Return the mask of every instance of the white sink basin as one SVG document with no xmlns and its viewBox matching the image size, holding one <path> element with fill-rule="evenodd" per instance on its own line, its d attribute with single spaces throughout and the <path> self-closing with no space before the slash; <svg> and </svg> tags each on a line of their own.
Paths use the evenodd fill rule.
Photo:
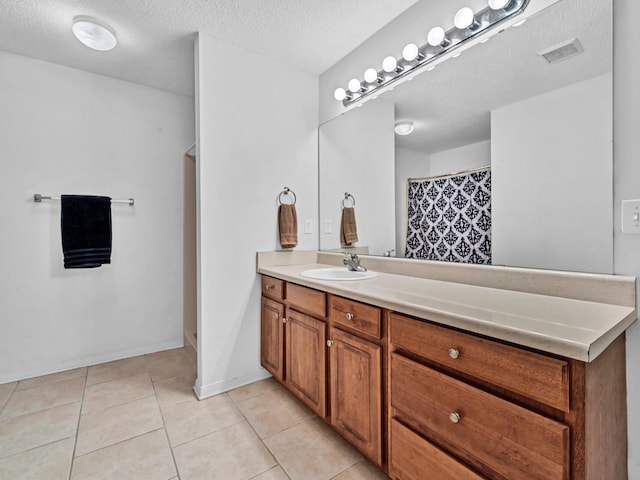
<svg viewBox="0 0 640 480">
<path fill-rule="evenodd" d="M 319 280 L 342 281 L 349 281 L 369 279 L 377 276 L 377 272 L 367 271 L 363 272 L 346 270 L 346 268 L 320 268 L 316 269 L 311 269 L 300 272 L 301 277 Z"/>
</svg>

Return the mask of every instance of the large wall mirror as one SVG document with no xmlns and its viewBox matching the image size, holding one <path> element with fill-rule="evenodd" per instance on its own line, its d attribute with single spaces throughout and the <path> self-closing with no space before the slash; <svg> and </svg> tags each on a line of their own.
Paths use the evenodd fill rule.
<svg viewBox="0 0 640 480">
<path fill-rule="evenodd" d="M 431 178 L 490 166 L 491 212 L 491 264 L 608 273 L 613 270 L 612 169 L 612 1 L 592 0 L 561 0 L 534 15 L 523 25 L 511 28 L 422 74 L 320 126 L 320 249 L 403 257 L 407 254 L 408 209 L 407 204 L 407 180 Z M 340 219 L 345 193 L 354 197 L 358 240 L 346 246 L 340 239 Z M 405 120 L 413 122 L 414 132 L 405 136 L 393 134 L 394 123 Z"/>
</svg>

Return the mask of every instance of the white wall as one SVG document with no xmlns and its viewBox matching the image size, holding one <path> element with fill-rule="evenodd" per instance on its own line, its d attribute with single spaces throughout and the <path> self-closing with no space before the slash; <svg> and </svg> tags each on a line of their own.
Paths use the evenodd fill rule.
<svg viewBox="0 0 640 480">
<path fill-rule="evenodd" d="M 612 76 L 607 74 L 495 110 L 491 114 L 492 148 L 492 241 L 494 263 L 500 265 L 605 273 L 613 273 L 612 198 Z"/>
<path fill-rule="evenodd" d="M 440 152 L 431 154 L 431 176 L 442 175 L 464 171 L 470 169 L 487 166 L 491 164 L 491 141 L 487 140 Z"/>
<path fill-rule="evenodd" d="M 395 227 L 396 243 L 396 251 L 393 256 L 404 257 L 406 249 L 407 209 L 407 178 L 419 178 L 426 177 L 431 175 L 431 159 L 429 154 L 401 147 L 395 147 L 395 197 L 396 219 Z"/>
<path fill-rule="evenodd" d="M 198 164 L 198 352 L 199 372 L 195 390 L 202 398 L 266 376 L 259 362 L 260 312 L 260 278 L 256 273 L 255 256 L 257 252 L 280 249 L 277 235 L 277 196 L 286 185 L 297 194 L 298 249 L 317 249 L 317 161 L 318 77 L 302 72 L 259 55 L 219 41 L 205 34 L 200 34 L 196 48 Z M 312 220 L 313 234 L 303 234 L 304 219 Z"/>
<path fill-rule="evenodd" d="M 2 223 L 0 239 L 0 304 L 2 308 L 0 327 L 0 383 L 8 381 L 182 345 L 182 155 L 194 137 L 193 99 L 0 51 L 0 157 L 2 164 L 0 179 L 0 218 Z M 96 269 L 64 270 L 61 244 L 59 202 L 33 203 L 33 193 L 53 195 L 64 193 L 107 195 L 117 198 L 135 197 L 135 206 L 114 205 L 112 209 L 113 239 L 112 263 Z"/>
<path fill-rule="evenodd" d="M 349 193 L 356 199 L 355 212 L 359 241 L 353 246 L 366 246 L 371 254 L 379 255 L 388 250 L 395 249 L 395 235 L 392 229 L 395 224 L 394 159 L 394 104 L 377 101 L 351 111 L 321 126 L 319 134 L 320 190 L 320 248 L 324 250 L 341 248 L 340 237 L 340 222 L 345 191 Z M 331 225 L 330 233 L 324 228 L 328 221 Z"/>
<path fill-rule="evenodd" d="M 614 184 L 614 273 L 640 277 L 640 235 L 621 234 L 621 201 L 625 199 L 640 199 L 640 162 L 637 157 L 640 150 L 640 136 L 637 129 L 640 124 L 640 95 L 638 89 L 640 82 L 640 59 L 637 54 L 640 43 L 637 36 L 636 20 L 640 14 L 640 3 L 634 0 L 615 0 L 614 5 Z M 637 322 L 627 330 L 627 365 L 629 466 L 629 480 L 640 480 L 640 388 L 640 328 Z"/>
</svg>

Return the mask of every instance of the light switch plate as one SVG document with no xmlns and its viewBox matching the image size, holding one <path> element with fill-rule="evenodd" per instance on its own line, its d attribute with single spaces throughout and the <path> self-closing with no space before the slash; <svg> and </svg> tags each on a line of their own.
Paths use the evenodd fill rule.
<svg viewBox="0 0 640 480">
<path fill-rule="evenodd" d="M 622 233 L 627 234 L 640 234 L 640 199 L 636 199 L 632 200 L 622 200 Z"/>
<path fill-rule="evenodd" d="M 313 223 L 312 219 L 306 219 L 304 225 L 304 233 L 307 234 L 312 234 L 313 232 Z"/>
<path fill-rule="evenodd" d="M 329 234 L 332 232 L 332 228 L 331 221 L 330 219 L 325 219 L 324 224 L 324 232 L 325 234 Z"/>
</svg>

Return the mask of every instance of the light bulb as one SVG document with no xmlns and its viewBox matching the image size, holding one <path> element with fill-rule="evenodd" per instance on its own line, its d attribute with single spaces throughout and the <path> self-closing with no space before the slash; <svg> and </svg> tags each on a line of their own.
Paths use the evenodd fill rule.
<svg viewBox="0 0 640 480">
<path fill-rule="evenodd" d="M 415 60 L 419 57 L 419 49 L 417 45 L 412 43 L 410 43 L 405 46 L 402 53 L 404 60 L 409 61 L 409 62 Z"/>
<path fill-rule="evenodd" d="M 374 83 L 378 81 L 378 73 L 375 68 L 368 68 L 364 73 L 364 80 L 369 83 Z"/>
<path fill-rule="evenodd" d="M 337 88 L 334 92 L 334 98 L 338 101 L 342 101 L 347 98 L 347 94 L 344 88 Z"/>
<path fill-rule="evenodd" d="M 488 0 L 488 5 L 492 10 L 496 10 L 505 9 L 510 4 L 512 0 Z"/>
<path fill-rule="evenodd" d="M 348 83 L 348 87 L 349 91 L 353 93 L 357 93 L 359 92 L 361 88 L 361 84 L 359 80 L 356 78 L 352 78 Z"/>
<path fill-rule="evenodd" d="M 441 27 L 434 27 L 428 32 L 427 39 L 428 44 L 434 47 L 440 46 L 448 43 L 444 29 Z"/>
<path fill-rule="evenodd" d="M 392 56 L 387 56 L 383 61 L 382 66 L 384 71 L 388 73 L 392 73 L 392 72 L 396 71 L 397 66 L 397 62 L 396 58 Z"/>
<path fill-rule="evenodd" d="M 454 25 L 459 29 L 463 30 L 471 27 L 477 24 L 474 14 L 473 10 L 469 7 L 463 7 L 455 14 L 454 19 Z"/>
</svg>

